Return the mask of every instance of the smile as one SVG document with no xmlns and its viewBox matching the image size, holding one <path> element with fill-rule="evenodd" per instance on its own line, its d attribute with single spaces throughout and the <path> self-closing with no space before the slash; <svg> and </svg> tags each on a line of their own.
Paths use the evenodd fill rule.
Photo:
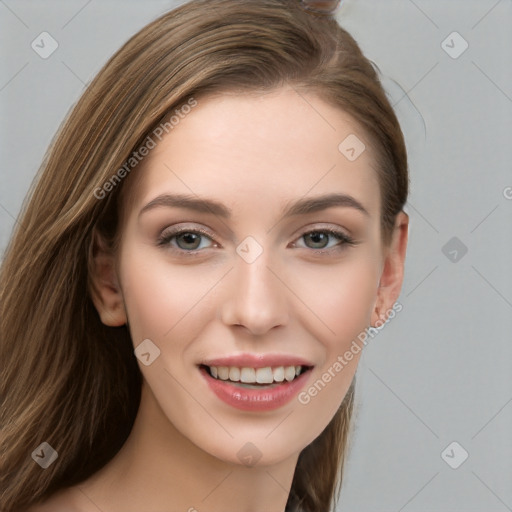
<svg viewBox="0 0 512 512">
<path fill-rule="evenodd" d="M 261 412 L 279 409 L 292 400 L 305 386 L 311 375 L 312 366 L 302 365 L 260 366 L 256 367 L 248 366 L 225 366 L 200 364 L 199 368 L 201 375 L 205 379 L 209 389 L 215 397 L 232 407 L 244 411 Z"/>
</svg>

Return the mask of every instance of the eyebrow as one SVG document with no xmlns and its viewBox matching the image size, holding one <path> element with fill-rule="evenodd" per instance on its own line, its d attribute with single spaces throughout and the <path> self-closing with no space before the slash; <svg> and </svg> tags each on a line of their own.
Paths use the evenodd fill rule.
<svg viewBox="0 0 512 512">
<path fill-rule="evenodd" d="M 233 212 L 223 204 L 215 200 L 186 194 L 162 194 L 153 199 L 142 208 L 139 213 L 139 217 L 144 213 L 158 207 L 167 207 L 184 208 L 201 213 L 210 213 L 222 218 L 230 218 Z M 287 204 L 282 213 L 283 218 L 313 213 L 333 207 L 346 207 L 356 209 L 366 216 L 370 217 L 368 210 L 357 200 L 350 195 L 338 193 L 331 193 L 311 198 L 304 198 Z"/>
</svg>

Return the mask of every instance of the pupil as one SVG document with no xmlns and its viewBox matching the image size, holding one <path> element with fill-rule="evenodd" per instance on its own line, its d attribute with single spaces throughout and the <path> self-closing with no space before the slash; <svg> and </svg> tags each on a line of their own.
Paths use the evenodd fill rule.
<svg viewBox="0 0 512 512">
<path fill-rule="evenodd" d="M 200 239 L 199 235 L 195 233 L 186 233 L 179 236 L 177 240 L 181 240 L 185 242 L 185 244 L 191 244 L 194 246 L 192 247 L 183 247 L 181 248 L 188 249 L 194 249 L 198 247 L 197 243 Z"/>
<path fill-rule="evenodd" d="M 320 248 L 326 247 L 325 246 L 325 242 L 326 242 L 328 238 L 326 234 L 324 233 L 318 232 L 314 232 L 316 233 L 311 233 L 305 236 L 308 237 L 313 243 L 314 244 L 320 244 Z"/>
</svg>

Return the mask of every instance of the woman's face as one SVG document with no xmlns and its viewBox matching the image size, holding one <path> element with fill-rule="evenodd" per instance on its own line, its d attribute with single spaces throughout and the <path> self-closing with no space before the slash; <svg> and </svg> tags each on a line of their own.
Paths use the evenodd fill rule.
<svg viewBox="0 0 512 512">
<path fill-rule="evenodd" d="M 296 455 L 320 434 L 335 414 L 352 381 L 361 352 L 354 351 L 354 343 L 372 321 L 385 254 L 380 239 L 380 194 L 370 146 L 358 125 L 346 114 L 311 95 L 300 95 L 288 87 L 262 95 L 230 95 L 198 99 L 198 104 L 155 147 L 129 178 L 124 208 L 117 274 L 133 342 L 150 399 L 158 404 L 162 419 L 202 450 L 228 462 L 270 464 Z M 302 375 L 294 376 L 294 366 L 302 366 Z M 353 347 L 351 361 L 343 355 Z M 223 378 L 246 380 L 243 385 Z"/>
</svg>

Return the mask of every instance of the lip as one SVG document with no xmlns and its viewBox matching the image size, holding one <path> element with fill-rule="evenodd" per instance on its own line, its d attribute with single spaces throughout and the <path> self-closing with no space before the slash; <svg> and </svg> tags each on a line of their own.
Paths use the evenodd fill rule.
<svg viewBox="0 0 512 512">
<path fill-rule="evenodd" d="M 283 354 L 235 354 L 233 355 L 225 356 L 220 358 L 208 359 L 201 363 L 207 366 L 232 366 L 242 368 L 242 367 L 257 368 L 287 366 L 306 366 L 310 367 L 314 366 L 313 363 L 293 355 Z"/>
<path fill-rule="evenodd" d="M 290 402 L 294 396 L 296 396 L 305 385 L 311 374 L 311 368 L 302 373 L 291 382 L 285 382 L 275 385 L 271 388 L 265 387 L 258 389 L 245 388 L 230 382 L 217 379 L 211 376 L 204 366 L 200 366 L 199 371 L 212 392 L 221 400 L 225 403 L 239 410 L 258 412 L 275 410 Z"/>
</svg>

